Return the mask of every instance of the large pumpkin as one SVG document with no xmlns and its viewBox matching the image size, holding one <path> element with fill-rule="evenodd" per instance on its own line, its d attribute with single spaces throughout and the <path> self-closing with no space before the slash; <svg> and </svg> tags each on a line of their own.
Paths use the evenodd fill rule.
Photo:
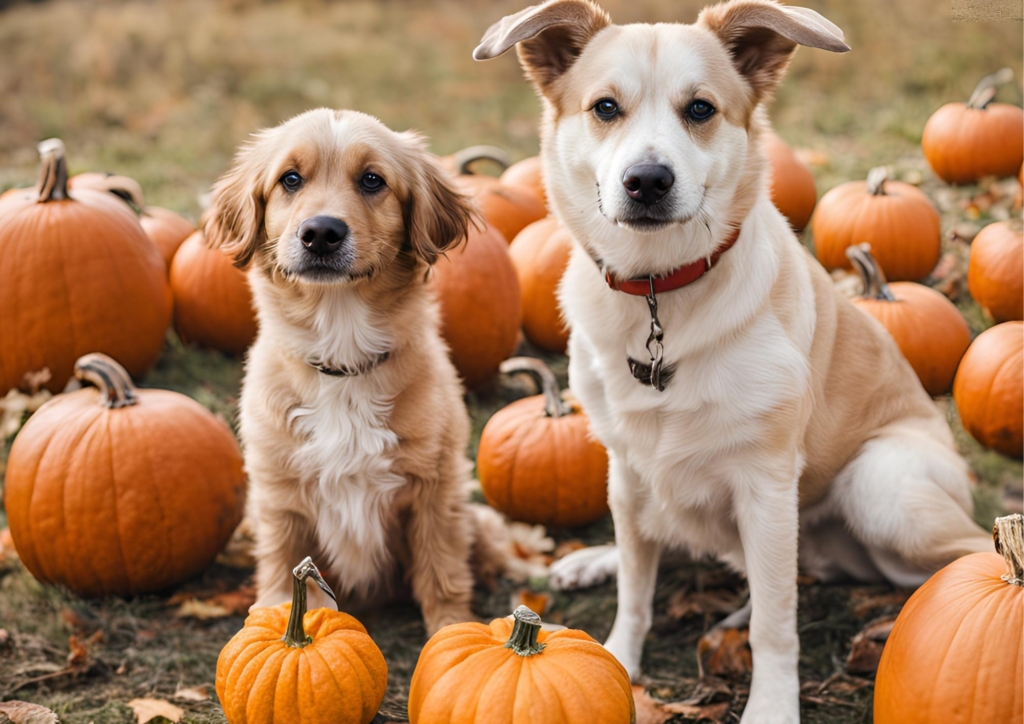
<svg viewBox="0 0 1024 724">
<path fill-rule="evenodd" d="M 976 553 L 957 560 L 935 574 L 911 596 L 898 617 L 885 646 L 875 680 L 874 724 L 1011 724 L 1024 720 L 1024 517 L 1018 514 L 996 520 L 995 543 L 996 553 Z"/>
<path fill-rule="evenodd" d="M 1013 79 L 1012 71 L 1007 68 L 982 79 L 967 103 L 950 103 L 943 106 L 930 117 L 923 132 L 922 147 L 925 155 L 936 174 L 949 183 L 971 183 L 985 176 L 1010 176 L 1016 173 L 1024 160 L 1024 110 L 1011 104 L 992 103 L 998 86 Z"/>
<path fill-rule="evenodd" d="M 854 304 L 875 318 L 889 331 L 930 395 L 937 396 L 949 391 L 961 359 L 970 344 L 970 330 L 962 315 L 953 303 L 941 293 L 927 286 L 912 282 L 896 282 L 889 285 L 871 254 L 868 243 L 848 247 L 847 253 L 854 267 L 860 273 L 864 287 L 863 295 L 852 300 Z"/>
<path fill-rule="evenodd" d="M 1005 454 L 1019 458 L 1024 454 L 1024 369 L 1024 322 L 1014 321 L 1000 324 L 985 331 L 974 340 L 961 361 L 954 384 L 953 393 L 961 420 L 966 430 L 982 444 Z"/>
<path fill-rule="evenodd" d="M 421 652 L 411 683 L 408 710 L 411 724 L 631 724 L 637 720 L 628 674 L 607 650 L 582 631 L 564 629 L 553 632 L 542 631 L 540 616 L 521 605 L 510 617 L 493 620 L 489 626 L 477 622 L 448 625 L 432 637 Z"/>
<path fill-rule="evenodd" d="M 774 133 L 766 133 L 763 142 L 763 149 L 768 159 L 770 168 L 769 181 L 772 201 L 778 210 L 786 217 L 793 229 L 799 231 L 805 228 L 812 216 L 817 200 L 817 193 L 814 178 L 809 169 L 796 156 L 791 148 Z"/>
<path fill-rule="evenodd" d="M 920 279 L 928 275 L 935 267 L 940 257 L 940 216 L 925 194 L 909 184 L 887 180 L 886 168 L 880 167 L 871 171 L 866 182 L 847 182 L 832 189 L 821 198 L 812 222 L 813 239 L 816 256 L 826 269 L 849 268 L 846 249 L 855 243 L 870 242 L 873 253 L 888 279 L 895 281 Z"/>
<path fill-rule="evenodd" d="M 43 405 L 26 423 L 12 445 L 6 473 L 5 506 L 13 539 L 23 564 L 41 581 L 62 585 L 83 596 L 130 595 L 157 591 L 178 584 L 208 568 L 242 517 L 245 488 L 242 459 L 235 437 L 222 421 L 192 399 L 169 390 L 135 389 L 124 369 L 104 354 L 89 354 L 75 364 L 75 376 L 98 386 L 60 395 Z"/>
<path fill-rule="evenodd" d="M 555 377 L 541 361 L 533 358 L 513 358 L 502 364 L 503 374 L 527 373 L 534 377 L 542 389 L 543 394 L 517 400 L 494 414 L 486 424 L 481 436 L 477 458 L 477 471 L 485 497 L 490 505 L 514 519 L 531 523 L 563 527 L 587 525 L 608 513 L 607 492 L 607 452 L 591 435 L 588 419 L 573 396 L 560 394 Z"/>
<path fill-rule="evenodd" d="M 971 245 L 968 280 L 971 295 L 996 321 L 1024 320 L 1024 228 L 1020 219 L 994 223 L 987 226 L 976 236 Z"/>
<path fill-rule="evenodd" d="M 229 724 L 368 724 L 378 711 L 386 690 L 388 671 L 384 657 L 359 621 L 347 614 L 326 607 L 307 612 L 307 579 L 313 579 L 333 600 L 333 594 L 310 559 L 306 559 L 293 570 L 293 601 L 275 607 L 253 609 L 242 628 L 221 651 L 216 669 L 216 691 Z"/>
<path fill-rule="evenodd" d="M 433 284 L 440 302 L 442 315 L 442 333 L 450 348 L 452 360 L 464 381 L 469 387 L 478 387 L 488 382 L 496 375 L 499 365 L 515 351 L 522 317 L 520 293 L 516 272 L 508 253 L 508 247 L 501 234 L 491 227 L 482 231 L 471 228 L 467 242 L 437 261 L 433 268 Z"/>
<path fill-rule="evenodd" d="M 55 138 L 40 144 L 43 167 L 42 179 L 37 189 L 5 194 L 0 206 L 0 394 L 23 383 L 24 374 L 48 368 L 51 376 L 46 386 L 58 392 L 70 378 L 76 358 L 96 350 L 117 357 L 132 374 L 141 375 L 158 359 L 171 316 L 171 295 L 160 254 L 123 202 L 102 191 L 83 189 L 69 193 L 63 143 Z"/>
<path fill-rule="evenodd" d="M 174 297 L 174 323 L 176 331 L 183 341 L 231 354 L 242 354 L 256 337 L 257 325 L 251 293 L 245 273 L 234 266 L 229 256 L 208 246 L 202 231 L 196 231 L 177 250 L 171 264 L 170 279 Z"/>
<path fill-rule="evenodd" d="M 531 191 L 542 204 L 547 208 L 547 196 L 543 176 L 543 165 L 540 156 L 534 156 L 522 160 L 509 166 L 501 175 L 500 181 L 507 186 L 519 187 Z"/>
<path fill-rule="evenodd" d="M 557 291 L 572 251 L 572 240 L 568 231 L 562 228 L 556 219 L 549 217 L 529 225 L 518 235 L 509 248 L 509 253 L 517 273 L 522 301 L 523 331 L 528 340 L 540 348 L 555 352 L 565 352 L 569 333 L 559 306 Z"/>
</svg>

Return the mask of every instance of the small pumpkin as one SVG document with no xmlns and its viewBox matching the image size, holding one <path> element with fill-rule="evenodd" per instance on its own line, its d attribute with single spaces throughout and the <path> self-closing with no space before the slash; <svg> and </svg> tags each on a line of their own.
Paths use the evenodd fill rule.
<svg viewBox="0 0 1024 724">
<path fill-rule="evenodd" d="M 124 203 L 107 193 L 86 188 L 69 191 L 64 144 L 56 138 L 41 143 L 42 179 L 37 188 L 5 194 L 0 206 L 0 393 L 22 384 L 25 374 L 48 368 L 51 374 L 47 387 L 58 392 L 70 378 L 76 360 L 84 354 L 98 350 L 117 357 L 133 375 L 142 375 L 159 357 L 171 315 L 171 294 L 161 256 Z"/>
<path fill-rule="evenodd" d="M 607 454 L 604 448 L 590 433 L 589 421 L 573 396 L 560 393 L 555 376 L 539 359 L 521 357 L 511 359 L 502 364 L 501 371 L 505 374 L 525 373 L 531 375 L 541 387 L 543 394 L 517 400 L 494 414 L 486 424 L 481 436 L 477 458 L 477 471 L 486 500 L 493 507 L 516 520 L 549 526 L 570 527 L 590 524 L 608 513 L 607 490 Z"/>
<path fill-rule="evenodd" d="M 996 553 L 975 553 L 959 559 L 936 573 L 911 596 L 898 616 L 884 648 L 875 681 L 874 716 L 875 724 L 989 724 L 1019 722 L 1024 718 L 1024 516 L 1017 514 L 997 519 L 994 532 Z"/>
<path fill-rule="evenodd" d="M 542 204 L 547 208 L 547 196 L 543 176 L 543 165 L 540 156 L 532 156 L 515 163 L 505 170 L 500 177 L 500 181 L 507 186 L 520 187 L 531 191 Z"/>
<path fill-rule="evenodd" d="M 922 135 L 922 148 L 929 163 L 936 174 L 946 182 L 961 184 L 972 183 L 985 176 L 1012 176 L 1024 160 L 1024 110 L 1014 105 L 992 102 L 999 86 L 1012 81 L 1012 70 L 1005 68 L 981 80 L 967 103 L 950 103 L 941 107 L 929 119 Z"/>
<path fill-rule="evenodd" d="M 997 321 L 1024 320 L 1024 228 L 1020 219 L 989 224 L 976 236 L 971 245 L 968 278 L 969 289 L 972 297 Z"/>
<path fill-rule="evenodd" d="M 442 333 L 449 346 L 452 360 L 466 385 L 472 388 L 481 387 L 493 379 L 501 362 L 513 353 L 517 345 L 522 317 L 520 291 L 515 269 L 508 253 L 508 247 L 500 233 L 489 227 L 483 230 L 470 228 L 467 242 L 437 261 L 432 268 L 432 283 L 440 302 L 442 322 Z"/>
<path fill-rule="evenodd" d="M 572 248 L 572 237 L 554 218 L 548 217 L 529 225 L 518 235 L 509 248 L 509 253 L 518 277 L 522 301 L 524 334 L 531 343 L 545 350 L 564 353 L 567 346 L 569 332 L 562 315 L 557 296 L 558 288 L 569 261 Z"/>
<path fill-rule="evenodd" d="M 869 241 L 874 255 L 887 278 L 894 281 L 922 279 L 934 269 L 939 260 L 941 243 L 939 214 L 925 194 L 909 184 L 888 180 L 886 168 L 880 167 L 871 171 L 866 182 L 848 182 L 831 189 L 820 200 L 812 222 L 814 246 L 817 258 L 826 269 L 850 268 L 845 250 L 853 244 Z"/>
<path fill-rule="evenodd" d="M 507 185 L 501 180 L 492 176 L 472 173 L 471 167 L 482 160 L 491 161 L 503 169 L 507 167 L 504 151 L 485 146 L 468 148 L 455 154 L 448 163 L 458 163 L 457 187 L 461 192 L 474 199 L 486 223 L 501 233 L 507 244 L 511 242 L 526 226 L 547 216 L 546 204 L 537 196 L 536 189 L 514 185 Z"/>
<path fill-rule="evenodd" d="M 770 165 L 769 182 L 772 202 L 787 219 L 794 230 L 799 231 L 804 229 L 811 218 L 817 201 L 817 192 L 813 175 L 806 165 L 799 160 L 791 148 L 774 133 L 768 133 L 764 135 L 763 148 Z"/>
<path fill-rule="evenodd" d="M 384 657 L 361 623 L 347 614 L 326 607 L 307 612 L 307 579 L 314 581 L 332 600 L 336 598 L 308 556 L 293 571 L 293 602 L 271 607 L 253 609 L 243 627 L 220 652 L 216 672 L 216 691 L 229 724 L 367 724 L 373 720 L 383 700 L 389 672 Z"/>
<path fill-rule="evenodd" d="M 488 626 L 477 622 L 447 625 L 430 639 L 421 653 L 411 682 L 408 709 L 410 724 L 583 724 L 631 724 L 637 721 L 629 676 L 613 656 L 585 632 L 569 629 L 545 632 L 539 615 L 522 605 L 510 617 L 493 620 Z"/>
<path fill-rule="evenodd" d="M 868 243 L 848 247 L 847 254 L 861 277 L 864 289 L 863 295 L 852 300 L 854 304 L 875 318 L 889 331 L 930 395 L 935 396 L 949 392 L 959 363 L 970 343 L 970 330 L 962 315 L 953 303 L 941 293 L 927 286 L 911 282 L 886 283 L 884 274 L 873 258 Z"/>
<path fill-rule="evenodd" d="M 202 231 L 195 231 L 177 250 L 171 263 L 170 280 L 174 298 L 174 327 L 184 342 L 237 355 L 245 351 L 256 337 L 257 321 L 253 307 L 252 296 L 245 273 L 234 266 L 229 256 L 207 245 Z"/>
<path fill-rule="evenodd" d="M 960 364 L 953 387 L 953 394 L 963 426 L 981 444 L 1007 455 L 1020 458 L 1024 455 L 1024 322 L 1012 321 L 997 325 L 981 333 L 969 347 Z"/>
<path fill-rule="evenodd" d="M 6 472 L 5 503 L 11 534 L 22 562 L 42 582 L 63 585 L 82 596 L 131 595 L 159 591 L 182 582 L 208 568 L 242 517 L 245 489 L 241 452 L 231 431 L 202 405 L 179 393 L 152 389 L 136 390 L 124 369 L 105 354 L 88 354 L 76 361 L 74 376 L 97 386 L 55 396 L 30 417 L 13 442 Z"/>
</svg>

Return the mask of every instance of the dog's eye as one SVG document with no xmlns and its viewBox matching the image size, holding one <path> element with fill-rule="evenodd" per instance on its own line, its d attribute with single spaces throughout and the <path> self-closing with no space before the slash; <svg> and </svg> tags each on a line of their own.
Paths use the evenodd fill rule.
<svg viewBox="0 0 1024 724">
<path fill-rule="evenodd" d="M 597 118 L 603 121 L 610 121 L 620 114 L 619 108 L 617 103 L 613 99 L 605 98 L 596 102 L 592 109 Z"/>
<path fill-rule="evenodd" d="M 382 189 L 386 184 L 385 180 L 379 175 L 372 173 L 365 173 L 360 180 L 360 186 L 366 193 L 374 193 Z"/>
<path fill-rule="evenodd" d="M 687 110 L 687 115 L 692 119 L 696 121 L 704 121 L 708 119 L 714 114 L 716 109 L 708 102 L 701 100 L 694 100 L 689 106 Z"/>
<path fill-rule="evenodd" d="M 296 171 L 289 171 L 281 177 L 280 182 L 287 192 L 295 192 L 303 185 L 303 179 Z"/>
</svg>

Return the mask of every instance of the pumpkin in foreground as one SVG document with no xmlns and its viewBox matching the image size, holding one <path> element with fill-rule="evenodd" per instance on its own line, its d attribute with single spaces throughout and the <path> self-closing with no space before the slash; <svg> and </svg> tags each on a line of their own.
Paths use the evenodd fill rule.
<svg viewBox="0 0 1024 724">
<path fill-rule="evenodd" d="M 1024 455 L 1024 322 L 1014 321 L 997 325 L 980 334 L 969 347 L 958 368 L 953 389 L 953 394 L 963 426 L 981 444 L 1007 455 L 1020 458 Z"/>
<path fill-rule="evenodd" d="M 216 691 L 229 724 L 368 724 L 375 716 L 383 700 L 387 684 L 388 670 L 384 657 L 359 621 L 347 614 L 328 608 L 307 611 L 307 579 L 312 579 L 330 598 L 335 597 L 309 557 L 293 570 L 293 602 L 271 607 L 254 609 L 246 619 L 244 626 L 223 648 L 217 662 Z"/>
<path fill-rule="evenodd" d="M 996 321 L 1024 320 L 1024 228 L 1020 219 L 989 224 L 976 236 L 971 245 L 968 275 L 968 282 L 971 295 Z"/>
<path fill-rule="evenodd" d="M 543 394 L 517 400 L 494 414 L 487 423 L 482 433 L 477 457 L 477 471 L 485 497 L 490 505 L 515 520 L 560 527 L 588 525 L 608 513 L 607 492 L 607 454 L 603 446 L 590 435 L 589 421 L 573 397 L 560 394 L 555 376 L 539 359 L 522 357 L 510 359 L 501 365 L 504 374 L 526 373 L 534 377 L 542 389 Z"/>
<path fill-rule="evenodd" d="M 567 347 L 569 332 L 562 315 L 557 296 L 558 288 L 569 261 L 572 248 L 572 240 L 568 231 L 562 228 L 556 219 L 549 217 L 527 226 L 515 239 L 509 248 L 509 253 L 516 270 L 521 292 L 523 315 L 523 331 L 529 341 L 544 350 L 564 353 Z"/>
<path fill-rule="evenodd" d="M 1024 716 L 1024 516 L 1017 514 L 996 520 L 995 548 L 998 553 L 976 553 L 957 560 L 934 575 L 913 594 L 900 613 L 885 646 L 875 681 L 874 724 L 990 724 L 1020 722 Z"/>
<path fill-rule="evenodd" d="M 12 445 L 6 473 L 5 505 L 12 538 L 25 567 L 40 581 L 67 587 L 82 596 L 132 595 L 163 590 L 201 573 L 212 563 L 242 517 L 245 489 L 241 452 L 231 431 L 202 405 L 179 393 L 153 389 L 136 389 L 123 368 L 104 354 L 88 354 L 77 361 L 74 376 L 97 386 L 59 395 L 42 406 L 26 423 Z"/>
<path fill-rule="evenodd" d="M 788 145 L 773 133 L 768 132 L 764 137 L 763 148 L 769 163 L 769 183 L 772 202 L 787 219 L 794 230 L 798 231 L 803 230 L 811 219 L 817 200 L 817 192 L 813 175 Z"/>
<path fill-rule="evenodd" d="M 606 649 L 582 631 L 567 629 L 552 632 L 542 631 L 540 616 L 522 605 L 510 617 L 494 620 L 488 626 L 477 622 L 448 625 L 432 637 L 421 652 L 411 683 L 408 709 L 411 724 L 631 724 L 637 720 L 628 673 Z"/>
</svg>

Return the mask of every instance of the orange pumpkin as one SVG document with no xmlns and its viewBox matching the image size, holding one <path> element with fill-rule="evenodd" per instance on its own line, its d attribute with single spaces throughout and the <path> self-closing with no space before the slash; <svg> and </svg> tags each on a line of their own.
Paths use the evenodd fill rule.
<svg viewBox="0 0 1024 724">
<path fill-rule="evenodd" d="M 507 186 L 519 187 L 530 190 L 547 209 L 547 196 L 543 176 L 543 165 L 540 156 L 534 156 L 522 160 L 509 166 L 501 175 L 500 181 Z"/>
<path fill-rule="evenodd" d="M 5 507 L 16 550 L 27 568 L 42 582 L 63 585 L 82 596 L 129 595 L 158 591 L 180 583 L 205 570 L 213 561 L 242 517 L 245 488 L 242 457 L 235 438 L 227 426 L 194 400 L 175 392 L 150 389 L 136 390 L 124 369 L 104 354 L 89 354 L 76 361 L 75 376 L 98 386 L 60 395 L 47 402 L 26 422 L 11 448 L 6 474 Z"/>
<path fill-rule="evenodd" d="M 242 354 L 256 337 L 257 327 L 251 293 L 245 273 L 234 266 L 229 256 L 208 246 L 202 231 L 195 231 L 179 248 L 171 262 L 170 279 L 174 297 L 174 323 L 176 331 L 183 341 L 231 354 Z"/>
<path fill-rule="evenodd" d="M 543 394 L 517 400 L 493 415 L 482 431 L 477 458 L 477 471 L 486 500 L 493 507 L 516 520 L 551 526 L 568 527 L 590 524 L 608 513 L 607 492 L 607 452 L 591 435 L 588 419 L 573 396 L 561 394 L 555 377 L 541 361 L 533 358 L 512 358 L 501 365 L 504 374 L 527 373 L 534 377 L 542 388 Z"/>
<path fill-rule="evenodd" d="M 466 243 L 437 261 L 432 268 L 433 284 L 440 302 L 443 335 L 449 346 L 452 360 L 465 383 L 472 388 L 483 386 L 494 377 L 501 362 L 510 356 L 516 349 L 522 317 L 520 293 L 516 272 L 508 253 L 508 245 L 496 230 L 488 228 L 482 231 L 471 229 Z"/>
<path fill-rule="evenodd" d="M 1013 72 L 1006 68 L 983 79 L 978 85 L 967 103 L 950 103 L 943 106 L 930 117 L 923 132 L 922 147 L 925 155 L 936 174 L 946 182 L 959 184 L 972 183 L 985 176 L 1012 176 L 1024 160 L 1024 109 L 1009 104 L 993 103 L 997 87 L 1012 80 Z"/>
<path fill-rule="evenodd" d="M 994 223 L 987 226 L 976 236 L 971 246 L 968 276 L 969 289 L 973 298 L 997 321 L 1024 320 L 1024 228 L 1020 219 L 1010 221 Z"/>
<path fill-rule="evenodd" d="M 516 270 L 521 292 L 523 316 L 523 331 L 528 340 L 538 347 L 550 351 L 564 353 L 568 342 L 568 329 L 562 316 L 557 297 L 557 290 L 569 260 L 572 248 L 572 240 L 568 231 L 560 227 L 557 220 L 549 217 L 529 225 L 518 235 L 509 248 L 509 253 Z"/>
<path fill-rule="evenodd" d="M 885 277 L 871 255 L 869 245 L 861 244 L 847 248 L 847 255 L 861 276 L 864 286 L 863 296 L 853 299 L 854 304 L 875 318 L 889 331 L 930 395 L 935 396 L 949 392 L 959 363 L 970 343 L 970 330 L 961 313 L 944 295 L 932 288 L 912 282 L 886 283 Z"/>
<path fill-rule="evenodd" d="M 976 553 L 957 560 L 934 575 L 911 596 L 898 617 L 885 646 L 875 681 L 874 724 L 990 724 L 1020 722 L 1024 716 L 1024 517 L 1018 514 L 997 519 L 994 533 L 996 553 Z"/>
<path fill-rule="evenodd" d="M 359 621 L 347 614 L 328 608 L 307 611 L 307 579 L 312 579 L 333 599 L 334 595 L 309 557 L 293 570 L 293 601 L 272 607 L 253 609 L 243 627 L 222 650 L 218 659 L 216 675 L 216 691 L 229 724 L 368 724 L 375 716 L 383 700 L 387 684 L 388 670 L 384 657 Z"/>
<path fill-rule="evenodd" d="M 492 621 L 489 626 L 477 622 L 447 625 L 430 639 L 421 653 L 411 683 L 408 709 L 410 724 L 631 724 L 637 720 L 629 678 L 625 670 L 607 650 L 582 631 L 567 629 L 550 632 L 542 630 L 540 616 L 521 605 L 512 616 Z"/>
<path fill-rule="evenodd" d="M 974 340 L 961 361 L 954 384 L 953 393 L 961 420 L 966 430 L 983 445 L 1019 459 L 1024 455 L 1024 348 L 1024 322 L 1013 321 L 1000 324 L 985 331 Z"/>
<path fill-rule="evenodd" d="M 826 269 L 850 268 L 845 249 L 856 243 L 870 242 L 872 252 L 889 280 L 916 280 L 926 276 L 935 268 L 940 256 L 940 216 L 925 194 L 909 184 L 888 180 L 885 167 L 871 170 L 867 182 L 847 182 L 832 189 L 821 198 L 812 223 L 813 239 L 817 258 Z"/>
<path fill-rule="evenodd" d="M 0 203 L 0 389 L 0 393 L 21 384 L 26 373 L 48 368 L 52 376 L 46 386 L 55 391 L 62 389 L 72 373 L 76 358 L 96 349 L 117 357 L 132 374 L 141 375 L 158 359 L 171 315 L 171 296 L 161 256 L 126 206 L 109 194 L 84 188 L 70 193 L 63 144 L 55 138 L 40 144 L 43 165 L 42 180 L 36 190 L 22 190 L 5 196 Z"/>
<path fill-rule="evenodd" d="M 544 218 L 547 214 L 547 210 L 543 203 L 537 198 L 534 191 L 515 186 L 507 186 L 497 179 L 486 176 L 463 176 L 457 177 L 457 187 L 465 194 L 473 198 L 488 225 L 499 231 L 508 243 L 529 224 Z"/>
<path fill-rule="evenodd" d="M 810 220 L 817 202 L 817 193 L 814 178 L 807 166 L 800 161 L 789 146 L 773 133 L 767 133 L 764 138 L 763 147 L 769 162 L 770 169 L 769 182 L 773 204 L 788 220 L 793 229 L 799 231 L 805 228 Z"/>
</svg>

